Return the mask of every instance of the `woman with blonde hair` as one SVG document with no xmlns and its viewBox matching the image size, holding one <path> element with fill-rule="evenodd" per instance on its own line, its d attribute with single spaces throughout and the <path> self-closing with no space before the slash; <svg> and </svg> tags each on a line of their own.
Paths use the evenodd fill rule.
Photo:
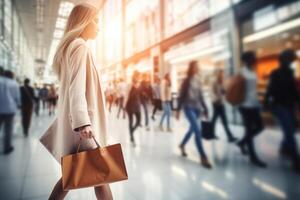
<svg viewBox="0 0 300 200">
<path fill-rule="evenodd" d="M 75 153 L 79 143 L 81 144 L 81 150 L 87 150 L 96 148 L 97 146 L 91 138 L 95 137 L 102 147 L 106 145 L 106 119 L 104 101 L 98 72 L 95 66 L 91 52 L 87 45 L 87 40 L 96 38 L 98 29 L 98 9 L 91 5 L 84 3 L 74 7 L 69 17 L 64 35 L 57 49 L 53 63 L 53 69 L 57 74 L 60 82 L 59 93 L 57 118 L 42 138 L 41 141 L 57 160 L 60 162 L 61 157 L 70 154 Z M 97 199 L 106 200 L 113 199 L 112 194 L 108 185 L 94 187 Z M 62 178 L 57 183 L 48 199 L 55 200 L 64 199 L 68 191 L 64 191 L 62 185 Z"/>
</svg>

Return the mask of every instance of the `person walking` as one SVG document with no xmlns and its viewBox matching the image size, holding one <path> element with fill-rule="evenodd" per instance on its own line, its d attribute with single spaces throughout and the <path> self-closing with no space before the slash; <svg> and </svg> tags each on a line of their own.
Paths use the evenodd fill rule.
<svg viewBox="0 0 300 200">
<path fill-rule="evenodd" d="M 53 83 L 50 87 L 48 94 L 48 103 L 49 109 L 48 107 L 49 111 L 49 116 L 52 116 L 50 115 L 55 114 L 55 112 L 57 101 L 57 94 L 56 89 L 54 84 Z"/>
<path fill-rule="evenodd" d="M 160 88 L 161 96 L 163 110 L 163 114 L 162 114 L 159 127 L 160 131 L 164 131 L 163 124 L 163 123 L 166 118 L 167 124 L 167 130 L 168 132 L 172 132 L 172 130 L 170 126 L 170 120 L 172 111 L 171 110 L 171 82 L 169 73 L 166 73 L 163 80 L 162 79 Z"/>
<path fill-rule="evenodd" d="M 4 129 L 3 130 L 4 136 L 3 140 L 4 144 L 4 154 L 8 154 L 12 152 L 14 148 L 11 141 L 13 133 L 14 125 L 14 118 L 17 111 L 21 104 L 20 93 L 19 87 L 18 83 L 14 80 L 14 76 L 13 72 L 9 71 L 5 71 L 5 73 L 1 66 L 0 69 L 0 122 L 0 131 L 3 125 Z"/>
<path fill-rule="evenodd" d="M 212 119 L 213 131 L 215 135 L 215 130 L 216 122 L 219 116 L 221 119 L 221 121 L 224 128 L 227 136 L 228 142 L 234 142 L 237 140 L 233 135 L 229 128 L 227 118 L 225 111 L 224 101 L 225 89 L 224 84 L 223 71 L 221 70 L 217 70 L 215 80 L 213 84 L 212 93 L 213 91 L 213 99 L 212 97 L 213 105 L 213 115 Z"/>
<path fill-rule="evenodd" d="M 255 71 L 256 63 L 256 57 L 255 52 L 249 51 L 244 53 L 243 53 L 241 58 L 244 65 L 242 69 L 242 75 L 245 81 L 245 97 L 242 103 L 239 108 L 243 122 L 245 130 L 244 136 L 237 144 L 243 154 L 245 155 L 249 154 L 250 162 L 256 166 L 264 168 L 268 166 L 259 159 L 255 150 L 254 138 L 263 131 L 264 127 L 261 115 L 261 106 L 258 99 L 257 86 L 257 76 Z"/>
<path fill-rule="evenodd" d="M 40 91 L 40 94 L 39 95 L 42 101 L 43 110 L 45 110 L 45 109 L 49 107 L 47 107 L 48 97 L 48 91 L 47 86 L 45 83 L 43 87 Z"/>
<path fill-rule="evenodd" d="M 146 73 L 142 75 L 142 80 L 139 88 L 140 90 L 140 99 L 142 107 L 144 111 L 144 115 L 145 125 L 146 130 L 148 131 L 150 130 L 149 123 L 148 105 L 150 100 L 152 97 L 152 90 L 151 88 L 149 74 Z"/>
<path fill-rule="evenodd" d="M 297 56 L 294 50 L 289 49 L 282 52 L 279 57 L 279 61 L 280 65 L 278 69 L 274 70 L 271 74 L 265 98 L 265 103 L 266 107 L 270 109 L 277 120 L 282 130 L 283 135 L 283 139 L 281 143 L 280 153 L 289 157 L 292 161 L 294 170 L 300 173 L 300 162 L 295 134 L 296 132 L 296 116 L 295 112 L 300 104 L 300 95 L 298 91 L 297 92 L 296 82 L 293 70 L 291 68 L 292 63 L 296 60 Z"/>
<path fill-rule="evenodd" d="M 123 105 L 124 105 L 124 100 L 126 93 L 125 95 L 126 91 L 126 85 L 125 81 L 121 78 L 117 86 L 118 93 L 117 91 L 118 97 L 118 103 L 119 108 L 118 110 L 117 117 L 118 119 L 122 110 L 123 113 L 123 119 L 125 119 L 126 111 Z"/>
<path fill-rule="evenodd" d="M 160 93 L 160 80 L 158 76 L 155 76 L 154 81 L 154 83 L 152 87 L 152 92 L 153 96 L 152 94 L 153 107 L 152 116 L 152 120 L 155 120 L 155 114 L 158 109 L 162 110 L 162 105 Z"/>
<path fill-rule="evenodd" d="M 41 100 L 40 94 L 40 90 L 41 90 L 36 83 L 34 86 L 35 105 L 35 108 L 34 109 L 36 116 L 39 116 L 40 110 L 40 98 Z"/>
<path fill-rule="evenodd" d="M 135 130 L 140 126 L 141 120 L 141 104 L 140 95 L 139 80 L 140 74 L 136 70 L 133 74 L 132 79 L 132 83 L 128 87 L 124 103 L 124 106 L 128 114 L 129 126 L 130 140 L 133 146 L 135 146 L 136 145 L 134 135 Z M 134 121 L 134 115 L 135 117 L 135 124 Z"/>
<path fill-rule="evenodd" d="M 195 141 L 197 149 L 200 155 L 201 165 L 206 168 L 210 169 L 212 167 L 208 159 L 202 143 L 201 122 L 199 118 L 202 114 L 206 118 L 208 118 L 208 112 L 207 107 L 204 100 L 203 95 L 199 74 L 198 63 L 195 61 L 190 61 L 189 66 L 186 77 L 182 84 L 179 95 L 178 104 L 178 109 L 176 113 L 176 117 L 178 120 L 180 115 L 180 111 L 182 108 L 188 121 L 190 126 L 185 136 L 179 146 L 182 156 L 186 157 L 187 155 L 185 150 L 185 146 L 191 137 L 194 132 L 195 136 Z"/>
<path fill-rule="evenodd" d="M 86 3 L 80 3 L 73 8 L 68 18 L 66 28 L 62 39 L 59 44 L 53 60 L 53 69 L 60 81 L 59 88 L 57 117 L 46 133 L 52 136 L 53 140 L 42 140 L 45 146 L 51 147 L 51 152 L 58 162 L 60 162 L 61 157 L 70 154 L 76 153 L 80 141 L 80 149 L 84 151 L 93 149 L 97 147 L 92 137 L 96 139 L 102 147 L 106 146 L 106 119 L 105 108 L 100 79 L 101 77 L 96 68 L 92 53 L 87 43 L 88 40 L 96 38 L 98 30 L 98 9 L 93 5 Z M 105 200 L 109 200 L 113 199 L 109 184 L 94 187 L 95 192 L 97 199 Z M 68 192 L 63 190 L 62 183 L 62 179 L 59 179 L 52 192 L 49 198 L 51 200 L 59 200 L 64 199 Z M 89 173 L 87 170 L 83 173 Z"/>
<path fill-rule="evenodd" d="M 35 98 L 34 94 L 34 90 L 30 85 L 30 79 L 25 79 L 24 84 L 20 89 L 21 93 L 21 107 L 22 121 L 23 133 L 25 137 L 28 137 L 30 127 L 32 116 L 34 106 Z"/>
</svg>

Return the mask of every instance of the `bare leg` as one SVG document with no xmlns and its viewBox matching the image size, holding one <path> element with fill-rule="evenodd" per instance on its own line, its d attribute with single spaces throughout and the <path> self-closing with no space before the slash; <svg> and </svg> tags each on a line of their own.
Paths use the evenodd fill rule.
<svg viewBox="0 0 300 200">
<path fill-rule="evenodd" d="M 97 199 L 98 200 L 113 200 L 112 192 L 111 191 L 109 185 L 104 185 L 102 186 L 94 187 L 95 192 Z"/>
<path fill-rule="evenodd" d="M 49 200 L 63 200 L 67 194 L 68 192 L 69 191 L 64 191 L 63 189 L 62 182 L 62 178 L 60 178 L 58 182 L 56 184 L 49 198 Z"/>
</svg>

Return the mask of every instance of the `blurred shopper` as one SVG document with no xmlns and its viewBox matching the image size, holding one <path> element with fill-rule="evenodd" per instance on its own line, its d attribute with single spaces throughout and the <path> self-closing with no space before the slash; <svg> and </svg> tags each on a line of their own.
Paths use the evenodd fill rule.
<svg viewBox="0 0 300 200">
<path fill-rule="evenodd" d="M 245 135 L 237 144 L 243 154 L 245 155 L 249 154 L 250 161 L 255 165 L 259 167 L 264 167 L 268 166 L 260 160 L 256 153 L 255 148 L 254 139 L 257 135 L 263 131 L 264 127 L 261 115 L 261 106 L 258 99 L 257 86 L 257 76 L 255 71 L 256 63 L 256 56 L 254 52 L 250 51 L 243 53 L 241 58 L 244 65 L 242 69 L 242 75 L 245 80 L 245 96 L 244 100 L 239 109 L 242 117 L 243 122 L 245 129 Z"/>
<path fill-rule="evenodd" d="M 57 101 L 57 92 L 54 84 L 53 83 L 50 87 L 48 94 L 48 102 L 49 116 L 52 116 L 50 115 L 55 114 L 56 105 Z"/>
<path fill-rule="evenodd" d="M 3 130 L 4 134 L 3 143 L 4 141 L 4 154 L 8 154 L 12 152 L 14 149 L 11 142 L 14 126 L 14 117 L 17 111 L 21 104 L 20 97 L 20 92 L 18 83 L 14 80 L 14 76 L 13 72 L 9 71 L 2 72 L 4 68 L 0 67 L 0 120 L 0 131 Z M 2 126 L 4 127 L 2 130 Z"/>
<path fill-rule="evenodd" d="M 126 111 L 127 111 L 128 115 L 129 122 L 129 126 L 130 140 L 133 146 L 135 146 L 135 144 L 134 131 L 140 126 L 141 118 L 141 105 L 139 84 L 139 80 L 140 76 L 139 72 L 135 71 L 132 77 L 132 81 L 131 85 L 128 86 L 127 92 L 124 103 Z M 134 121 L 134 115 L 135 117 L 135 124 Z"/>
<path fill-rule="evenodd" d="M 185 146 L 191 137 L 194 132 L 195 136 L 195 140 L 196 146 L 200 155 L 201 165 L 206 168 L 212 168 L 212 167 L 208 159 L 202 144 L 201 121 L 199 118 L 202 114 L 206 118 L 208 118 L 208 111 L 203 96 L 200 78 L 199 73 L 198 64 L 195 60 L 189 63 L 189 67 L 187 72 L 187 76 L 183 82 L 180 91 L 178 102 L 178 110 L 176 114 L 176 118 L 179 119 L 179 113 L 182 108 L 188 121 L 190 126 L 186 134 L 179 147 L 181 151 L 182 156 L 186 157 L 187 155 L 185 150 Z"/>
<path fill-rule="evenodd" d="M 152 98 L 152 90 L 151 88 L 149 74 L 146 73 L 142 75 L 142 80 L 140 86 L 140 98 L 142 107 L 144 111 L 144 115 L 145 125 L 146 130 L 148 131 L 150 130 L 149 125 L 149 120 L 148 107 L 149 103 Z"/>
<path fill-rule="evenodd" d="M 154 83 L 152 87 L 152 95 L 153 93 L 152 98 L 153 104 L 152 119 L 155 120 L 155 114 L 158 109 L 160 110 L 162 109 L 162 105 L 160 91 L 160 78 L 157 76 L 155 76 L 154 81 Z"/>
<path fill-rule="evenodd" d="M 55 136 L 55 140 L 51 140 L 45 145 L 49 145 L 53 147 L 53 155 L 59 162 L 61 156 L 76 153 L 79 141 L 80 143 L 80 149 L 84 151 L 96 148 L 97 146 L 91 138 L 95 137 L 102 147 L 106 146 L 106 128 L 104 100 L 101 89 L 101 84 L 98 78 L 100 75 L 97 71 L 93 61 L 92 53 L 88 46 L 87 40 L 96 38 L 98 30 L 98 10 L 94 7 L 86 3 L 82 3 L 75 6 L 72 10 L 67 22 L 66 28 L 62 39 L 58 46 L 57 50 L 54 57 L 53 65 L 53 69 L 57 74 L 60 81 L 59 89 L 58 108 L 57 119 L 52 125 L 49 130 L 54 131 Z M 106 200 L 112 200 L 113 198 L 109 186 L 105 184 L 103 185 L 94 187 L 97 199 Z M 60 179 L 54 188 L 49 199 L 52 200 L 59 200 L 64 199 L 68 192 L 63 190 L 62 179 Z"/>
<path fill-rule="evenodd" d="M 163 124 L 163 123 L 166 118 L 167 124 L 167 130 L 168 132 L 172 132 L 172 130 L 170 126 L 170 120 L 172 112 L 171 109 L 171 82 L 169 73 L 166 73 L 163 80 L 161 82 L 161 88 L 160 88 L 162 104 L 163 109 L 163 113 L 160 121 L 160 125 L 159 127 L 161 131 L 164 131 Z"/>
<path fill-rule="evenodd" d="M 34 108 L 36 116 L 39 116 L 40 106 L 40 98 L 41 100 L 40 95 L 40 89 L 36 83 L 34 86 L 35 105 L 35 110 Z"/>
<path fill-rule="evenodd" d="M 296 86 L 296 82 L 293 70 L 291 68 L 292 63 L 297 60 L 296 54 L 294 50 L 286 50 L 281 53 L 279 57 L 279 61 L 280 65 L 278 69 L 274 70 L 271 75 L 269 83 L 266 94 L 265 103 L 267 107 L 271 109 L 281 128 L 283 133 L 283 140 L 280 149 L 280 153 L 286 155 L 291 158 L 295 170 L 300 172 L 300 163 L 296 139 L 295 137 L 296 129 L 296 116 L 297 104 L 299 107 L 300 100 L 300 96 L 297 90 Z"/>
<path fill-rule="evenodd" d="M 125 114 L 126 116 L 124 105 L 124 100 L 126 93 L 126 85 L 125 81 L 121 78 L 117 86 L 118 103 L 119 108 L 118 110 L 117 117 L 118 119 L 121 112 L 122 110 L 123 115 L 123 119 L 125 119 Z"/>
<path fill-rule="evenodd" d="M 109 112 L 111 112 L 112 106 L 114 102 L 114 90 L 112 82 L 111 84 L 110 82 L 107 88 L 106 93 L 106 94 L 109 106 Z"/>
<path fill-rule="evenodd" d="M 215 133 L 215 129 L 217 118 L 220 117 L 221 119 L 221 121 L 225 130 L 226 135 L 229 142 L 234 142 L 237 140 L 236 139 L 232 134 L 229 128 L 227 118 L 225 111 L 224 101 L 225 97 L 225 89 L 224 84 L 223 71 L 221 70 L 217 70 L 215 80 L 213 84 L 212 93 L 213 91 L 213 116 L 212 121 L 214 133 Z"/>
<path fill-rule="evenodd" d="M 40 91 L 40 94 L 39 95 L 42 101 L 43 109 L 44 110 L 49 107 L 47 106 L 48 100 L 48 89 L 46 84 L 45 83 L 43 87 Z"/>
<path fill-rule="evenodd" d="M 30 85 L 30 79 L 25 79 L 24 84 L 25 85 L 21 87 L 21 101 L 22 107 L 21 105 L 22 115 L 22 120 L 23 134 L 27 137 L 29 133 L 29 130 L 31 122 L 32 114 L 34 106 L 35 98 L 34 94 L 34 90 Z"/>
</svg>

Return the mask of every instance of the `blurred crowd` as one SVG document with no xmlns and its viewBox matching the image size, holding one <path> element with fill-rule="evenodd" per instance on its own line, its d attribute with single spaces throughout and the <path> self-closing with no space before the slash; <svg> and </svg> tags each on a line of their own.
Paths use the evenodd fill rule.
<svg viewBox="0 0 300 200">
<path fill-rule="evenodd" d="M 242 54 L 241 59 L 243 66 L 236 75 L 225 78 L 223 69 L 217 69 L 211 78 L 212 82 L 210 90 L 212 98 L 208 100 L 203 93 L 201 74 L 197 61 L 190 61 L 185 78 L 182 82 L 175 103 L 171 90 L 172 82 L 169 72 L 161 77 L 157 76 L 151 77 L 149 73 L 141 73 L 135 70 L 129 82 L 122 78 L 109 83 L 105 90 L 106 101 L 108 110 L 112 112 L 113 105 L 117 108 L 116 117 L 128 120 L 129 137 L 132 147 L 136 147 L 135 133 L 138 128 L 145 128 L 146 132 L 150 130 L 150 120 L 154 122 L 158 119 L 155 129 L 164 132 L 171 133 L 175 131 L 171 122 L 173 118 L 180 119 L 181 111 L 190 125 L 178 147 L 183 157 L 188 157 L 185 146 L 193 135 L 199 153 L 200 163 L 204 168 L 212 168 L 201 140 L 205 139 L 212 140 L 217 138 L 215 131 L 216 122 L 220 117 L 228 142 L 240 149 L 241 154 L 248 156 L 251 163 L 257 167 L 266 168 L 267 165 L 255 149 L 255 142 L 259 134 L 263 133 L 265 124 L 261 114 L 263 110 L 272 114 L 282 132 L 282 139 L 279 154 L 290 159 L 294 171 L 300 172 L 300 162 L 297 143 L 295 136 L 297 131 L 297 117 L 299 109 L 300 98 L 299 87 L 292 66 L 297 58 L 296 53 L 292 50 L 285 50 L 279 55 L 278 60 L 280 64 L 278 68 L 272 72 L 265 95 L 264 101 L 260 101 L 258 97 L 256 67 L 256 56 L 254 52 L 246 52 Z M 33 112 L 38 117 L 41 111 L 46 112 L 49 116 L 54 115 L 57 99 L 57 89 L 54 84 L 37 85 L 31 86 L 29 79 L 25 79 L 22 85 L 15 80 L 13 72 L 0 67 L 0 129 L 3 133 L 4 154 L 10 154 L 14 149 L 11 141 L 15 123 L 14 119 L 20 108 L 23 133 L 26 138 L 29 134 L 30 125 Z M 237 138 L 229 125 L 225 108 L 227 102 L 238 109 L 242 120 L 245 132 L 242 138 Z M 213 110 L 210 116 L 207 103 L 211 103 Z"/>
<path fill-rule="evenodd" d="M 15 79 L 13 72 L 9 70 L 5 70 L 0 65 L 0 131 L 3 130 L 4 136 L 3 135 L 4 150 L 4 154 L 10 154 L 14 149 L 12 145 L 12 138 L 13 132 L 15 125 L 15 117 L 19 110 L 21 115 L 21 121 L 23 133 L 25 137 L 29 137 L 31 121 L 34 112 L 36 116 L 39 116 L 41 110 L 48 112 L 50 116 L 55 114 L 56 103 L 58 98 L 57 89 L 53 83 L 49 85 L 45 84 L 41 88 L 36 84 L 32 87 L 30 83 L 30 79 L 25 79 L 23 84 L 18 83 Z"/>
<path fill-rule="evenodd" d="M 262 111 L 271 113 L 282 132 L 283 138 L 281 144 L 279 154 L 290 159 L 292 166 L 295 171 L 300 172 L 300 162 L 295 134 L 296 136 L 297 129 L 297 115 L 299 114 L 300 96 L 299 89 L 292 66 L 297 58 L 295 51 L 289 49 L 284 51 L 278 56 L 279 65 L 277 69 L 272 72 L 268 82 L 268 86 L 263 101 L 259 100 L 257 88 L 257 81 L 256 67 L 257 61 L 255 52 L 250 51 L 242 54 L 241 59 L 243 65 L 237 74 L 228 78 L 230 80 L 225 80 L 223 70 L 218 68 L 215 72 L 215 77 L 210 78 L 214 81 L 211 85 L 211 101 L 213 112 L 210 119 L 207 103 L 208 100 L 204 98 L 201 77 L 201 73 L 197 61 L 190 61 L 186 75 L 186 77 L 181 84 L 176 103 L 172 97 L 171 86 L 172 82 L 169 73 L 165 73 L 163 77 L 154 76 L 152 81 L 149 73 L 134 72 L 130 81 L 126 83 L 123 79 L 115 80 L 109 84 L 105 91 L 108 109 L 110 113 L 114 104 L 117 108 L 117 119 L 121 115 L 125 120 L 127 112 L 129 127 L 129 137 L 134 148 L 136 145 L 134 134 L 139 127 L 143 127 L 149 132 L 149 117 L 155 122 L 157 111 L 161 111 L 160 119 L 156 127 L 159 131 L 172 133 L 174 130 L 171 122 L 172 116 L 178 119 L 180 118 L 180 111 L 183 111 L 185 117 L 189 123 L 189 127 L 182 141 L 179 145 L 179 149 L 183 157 L 188 156 L 185 147 L 190 138 L 194 136 L 196 147 L 199 153 L 200 161 L 201 165 L 206 168 L 213 168 L 207 156 L 205 149 L 202 143 L 202 139 L 207 139 L 212 140 L 217 138 L 215 131 L 216 122 L 220 118 L 229 143 L 235 144 L 240 150 L 243 155 L 248 156 L 251 163 L 256 166 L 265 169 L 268 166 L 258 154 L 255 148 L 255 140 L 257 140 L 257 136 L 263 132 L 265 128 L 264 121 L 261 115 Z M 245 132 L 241 139 L 236 138 L 229 125 L 225 110 L 225 103 L 228 103 L 237 108 L 240 114 L 243 124 Z"/>
</svg>

